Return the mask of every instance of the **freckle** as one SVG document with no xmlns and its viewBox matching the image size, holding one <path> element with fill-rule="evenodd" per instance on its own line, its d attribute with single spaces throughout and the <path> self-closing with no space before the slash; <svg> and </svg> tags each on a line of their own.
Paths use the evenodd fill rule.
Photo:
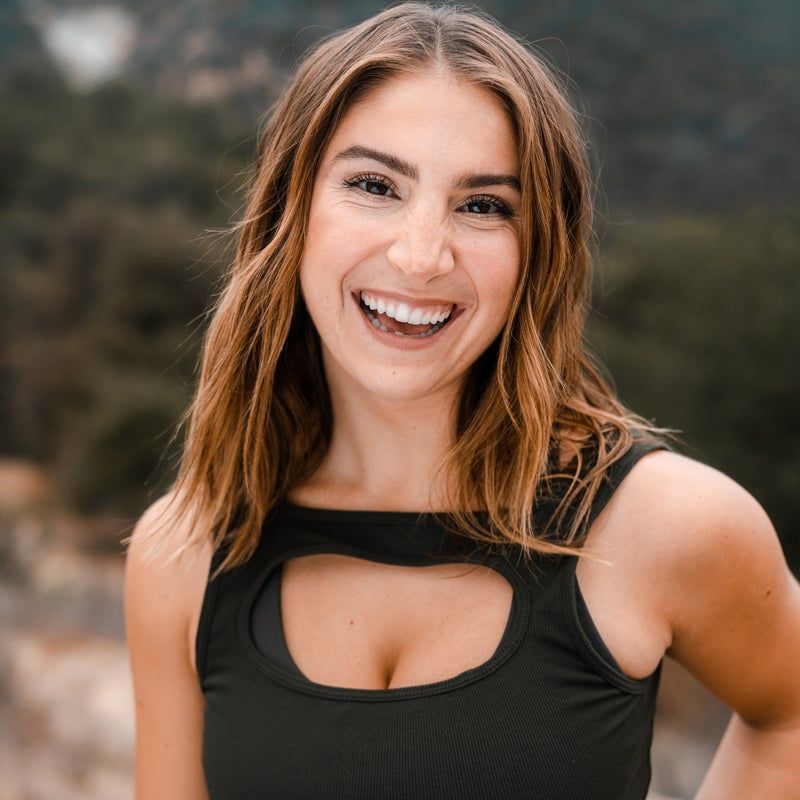
<svg viewBox="0 0 800 800">
<path fill-rule="evenodd" d="M 769 596 L 771 593 L 771 589 L 768 589 L 766 592 L 766 596 Z"/>
</svg>

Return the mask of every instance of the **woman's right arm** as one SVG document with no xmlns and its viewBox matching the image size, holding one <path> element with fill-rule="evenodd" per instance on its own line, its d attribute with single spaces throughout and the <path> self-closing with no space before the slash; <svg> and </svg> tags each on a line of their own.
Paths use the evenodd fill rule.
<svg viewBox="0 0 800 800">
<path fill-rule="evenodd" d="M 161 563 L 168 553 L 166 546 L 151 562 L 144 561 L 143 554 L 149 544 L 142 539 L 161 518 L 161 513 L 168 500 L 168 494 L 154 503 L 141 517 L 135 527 L 126 553 L 124 602 L 126 634 L 132 675 L 136 717 L 135 800 L 208 800 L 201 762 L 203 715 L 203 698 L 193 663 L 191 621 L 197 618 L 207 578 L 211 552 L 187 553 L 167 567 Z"/>
</svg>

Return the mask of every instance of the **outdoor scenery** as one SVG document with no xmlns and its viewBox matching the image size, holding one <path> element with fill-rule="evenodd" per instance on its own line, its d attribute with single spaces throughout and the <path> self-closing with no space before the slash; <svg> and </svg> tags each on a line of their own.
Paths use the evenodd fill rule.
<svg viewBox="0 0 800 800">
<path fill-rule="evenodd" d="M 224 231 L 238 218 L 260 123 L 299 55 L 317 38 L 381 10 L 381 3 L 176 0 L 96 5 L 78 0 L 19 1 L 0 4 L 0 671 L 0 800 L 114 800 L 133 797 L 133 708 L 122 615 L 123 538 L 144 508 L 168 486 L 181 441 L 171 436 L 191 394 L 202 333 L 233 243 Z M 800 186 L 798 76 L 800 72 L 800 6 L 793 0 L 661 3 L 654 0 L 553 0 L 539 3 L 486 2 L 480 6 L 533 45 L 568 81 L 590 138 L 597 188 L 597 256 L 589 343 L 608 369 L 624 403 L 659 424 L 680 430 L 685 453 L 726 473 L 747 489 L 768 511 L 795 575 L 800 574 L 800 424 L 797 411 L 800 394 Z M 680 667 L 667 660 L 660 695 L 653 754 L 654 794 L 692 798 L 731 713 Z"/>
</svg>

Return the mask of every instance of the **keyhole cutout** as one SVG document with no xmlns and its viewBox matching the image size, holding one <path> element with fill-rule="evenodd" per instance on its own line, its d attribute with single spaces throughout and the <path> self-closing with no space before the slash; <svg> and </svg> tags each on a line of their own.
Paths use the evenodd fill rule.
<svg viewBox="0 0 800 800">
<path fill-rule="evenodd" d="M 514 591 L 508 580 L 497 570 L 481 564 L 454 563 L 417 566 L 395 565 L 342 554 L 318 553 L 292 557 L 282 562 L 279 574 L 273 569 L 271 576 L 280 580 L 279 588 L 267 580 L 260 590 L 251 609 L 252 639 L 263 656 L 272 662 L 287 665 L 306 680 L 329 687 L 356 689 L 390 689 L 422 685 L 447 680 L 488 662 L 497 651 L 510 623 Z"/>
</svg>

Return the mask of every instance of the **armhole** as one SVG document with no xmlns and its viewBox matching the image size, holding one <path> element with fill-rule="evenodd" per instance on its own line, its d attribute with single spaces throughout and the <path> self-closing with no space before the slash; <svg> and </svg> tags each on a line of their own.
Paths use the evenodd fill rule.
<svg viewBox="0 0 800 800">
<path fill-rule="evenodd" d="M 567 624 L 574 642 L 586 662 L 603 677 L 619 689 L 632 694 L 639 694 L 644 692 L 658 670 L 641 679 L 634 679 L 623 672 L 605 644 L 584 602 L 585 613 L 583 616 L 590 628 L 586 630 L 578 608 L 580 588 L 576 577 L 577 558 L 569 556 L 566 568 L 562 571 L 560 601 L 567 618 Z M 609 655 L 610 661 L 593 645 L 592 637 L 602 644 L 602 649 Z"/>
<path fill-rule="evenodd" d="M 224 558 L 223 547 L 218 547 L 212 554 L 208 571 L 195 640 L 195 667 L 202 691 L 205 689 L 205 674 L 207 654 L 211 626 L 220 584 L 224 574 L 219 575 L 213 581 L 209 580 L 211 575 Z"/>
<path fill-rule="evenodd" d="M 624 673 L 602 638 L 592 618 L 581 592 L 576 573 L 578 557 L 569 557 L 561 578 L 561 602 L 566 614 L 569 628 L 575 643 L 587 662 L 611 683 L 626 692 L 638 694 L 644 692 L 651 681 L 658 677 L 661 664 L 649 675 L 637 680 Z M 665 443 L 642 440 L 634 435 L 634 441 L 624 455 L 609 468 L 607 480 L 600 486 L 594 500 L 587 523 L 587 529 L 599 515 L 617 488 L 638 461 L 644 456 L 656 450 L 673 450 Z"/>
<path fill-rule="evenodd" d="M 624 672 L 616 659 L 607 646 L 594 622 L 583 594 L 577 576 L 577 560 L 574 572 L 574 592 L 578 623 L 598 654 L 613 668 L 622 673 Z"/>
</svg>

